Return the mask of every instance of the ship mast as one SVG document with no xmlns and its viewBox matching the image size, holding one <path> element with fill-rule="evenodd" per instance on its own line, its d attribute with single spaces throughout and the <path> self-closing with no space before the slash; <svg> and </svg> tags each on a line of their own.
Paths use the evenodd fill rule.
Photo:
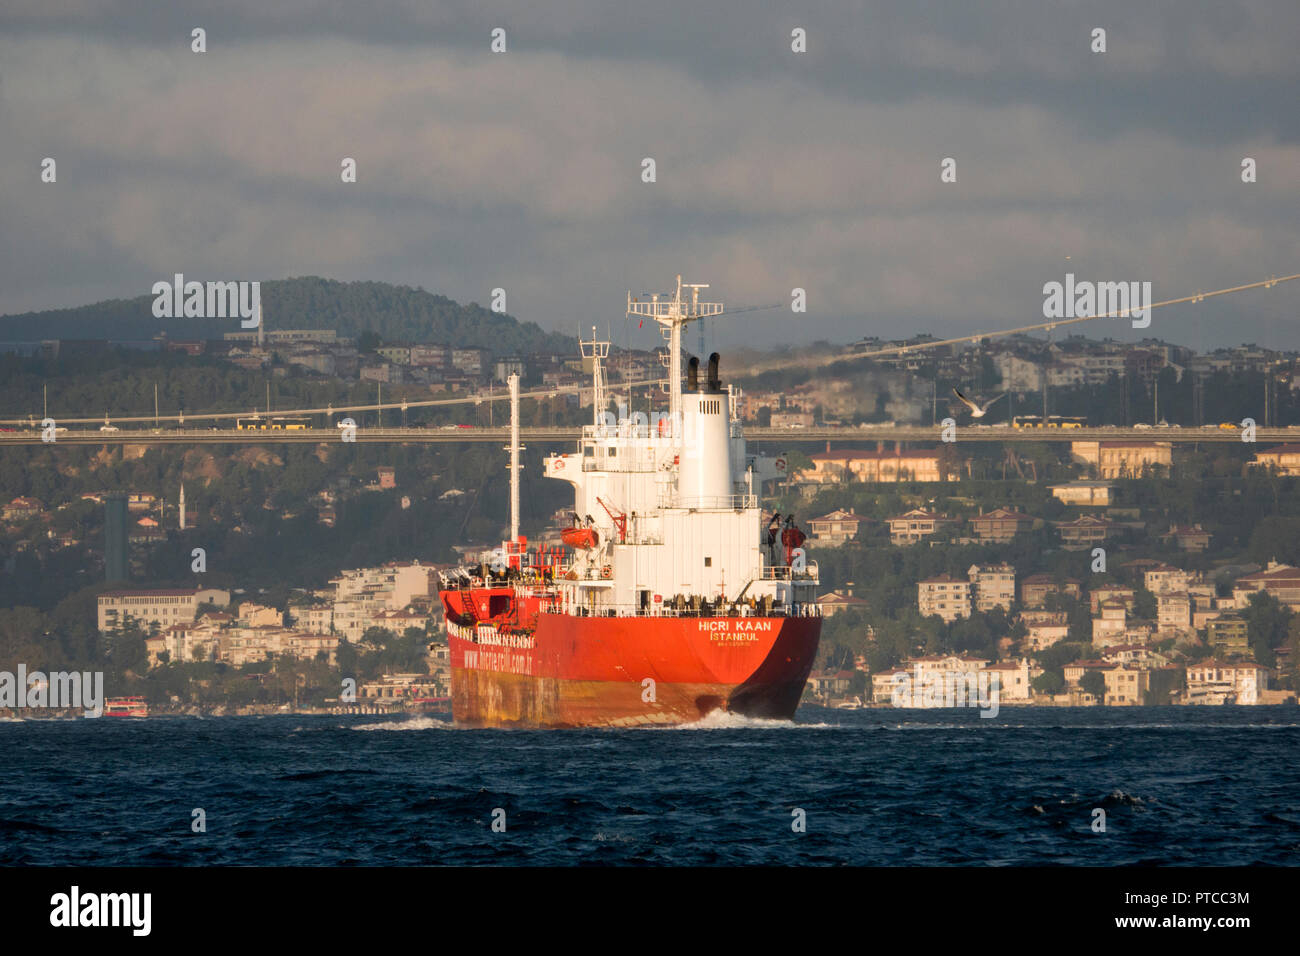
<svg viewBox="0 0 1300 956">
<path fill-rule="evenodd" d="M 508 377 L 510 400 L 510 443 L 509 447 L 510 459 L 510 542 L 518 543 L 519 537 L 520 487 L 519 473 L 522 467 L 520 463 L 519 420 L 520 416 L 519 397 L 519 374 L 511 373 Z"/>
<path fill-rule="evenodd" d="M 677 275 L 677 291 L 670 299 L 667 294 L 653 293 L 649 302 L 641 302 L 628 293 L 627 314 L 650 318 L 659 324 L 669 343 L 670 415 L 674 428 L 680 428 L 682 409 L 682 330 L 690 322 L 721 314 L 724 307 L 722 303 L 703 303 L 699 301 L 699 290 L 710 287 L 706 284 L 683 283 L 681 275 Z M 690 289 L 690 303 L 683 300 L 683 289 Z"/>
<path fill-rule="evenodd" d="M 592 364 L 593 388 L 593 424 L 598 427 L 602 425 L 602 414 L 606 409 L 606 387 L 603 364 L 609 353 L 610 342 L 597 340 L 595 325 L 592 329 L 593 334 L 591 342 L 579 341 L 583 361 L 590 360 Z"/>
</svg>

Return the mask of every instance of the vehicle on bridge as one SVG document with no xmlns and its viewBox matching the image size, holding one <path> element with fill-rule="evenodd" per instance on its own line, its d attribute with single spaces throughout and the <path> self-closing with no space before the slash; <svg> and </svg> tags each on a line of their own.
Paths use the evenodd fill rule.
<svg viewBox="0 0 1300 956">
<path fill-rule="evenodd" d="M 310 426 L 310 419 L 305 417 L 273 416 L 269 418 L 254 417 L 237 419 L 237 430 L 307 430 Z"/>
<path fill-rule="evenodd" d="M 1012 418 L 1012 427 L 1017 429 L 1038 428 L 1080 429 L 1086 427 L 1087 421 L 1085 417 L 1052 415 L 1048 416 L 1045 423 L 1041 415 L 1017 415 Z"/>
</svg>

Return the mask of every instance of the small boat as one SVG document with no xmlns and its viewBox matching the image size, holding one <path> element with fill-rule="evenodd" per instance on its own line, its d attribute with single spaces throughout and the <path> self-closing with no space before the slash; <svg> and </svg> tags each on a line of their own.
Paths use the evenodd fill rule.
<svg viewBox="0 0 1300 956">
<path fill-rule="evenodd" d="M 103 712 L 105 716 L 144 717 L 148 716 L 148 707 L 144 697 L 140 696 L 124 697 L 108 698 L 105 703 Z"/>
<path fill-rule="evenodd" d="M 596 529 L 592 528 L 571 527 L 561 531 L 561 539 L 566 546 L 583 550 L 589 550 L 597 547 L 599 543 L 599 535 Z"/>
</svg>

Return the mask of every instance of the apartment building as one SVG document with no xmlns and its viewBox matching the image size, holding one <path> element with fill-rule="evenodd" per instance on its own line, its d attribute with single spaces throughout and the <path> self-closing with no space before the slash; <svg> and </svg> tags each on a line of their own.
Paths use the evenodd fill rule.
<svg viewBox="0 0 1300 956">
<path fill-rule="evenodd" d="M 1110 520 L 1091 514 L 1086 514 L 1072 521 L 1060 522 L 1055 525 L 1060 536 L 1063 548 L 1067 550 L 1079 550 L 1088 548 L 1103 542 L 1113 534 L 1114 524 Z"/>
<path fill-rule="evenodd" d="M 1191 630 L 1191 600 L 1186 591 L 1164 591 L 1156 596 L 1158 609 L 1157 620 L 1158 629 L 1165 633 L 1185 633 Z"/>
<path fill-rule="evenodd" d="M 1111 483 L 1102 481 L 1080 480 L 1048 486 L 1053 496 L 1067 505 L 1085 507 L 1107 507 L 1112 504 L 1114 487 Z"/>
<path fill-rule="evenodd" d="M 173 625 L 193 622 L 198 606 L 207 602 L 223 607 L 230 603 L 230 592 L 218 589 L 199 588 L 195 589 L 162 589 L 114 590 L 105 592 L 97 598 L 97 627 L 101 634 L 116 628 L 129 617 L 147 627 L 167 628 Z"/>
<path fill-rule="evenodd" d="M 978 516 L 968 519 L 971 529 L 976 538 L 992 543 L 1010 543 L 1016 536 L 1032 529 L 1035 519 L 1031 516 L 1009 508 L 1000 507 L 987 513 L 981 512 Z"/>
<path fill-rule="evenodd" d="M 891 542 L 896 545 L 910 545 L 935 534 L 945 526 L 952 523 L 952 519 L 944 515 L 930 512 L 920 509 L 913 509 L 903 514 L 889 519 Z"/>
<path fill-rule="evenodd" d="M 1143 573 L 1144 587 L 1153 594 L 1159 594 L 1166 591 L 1186 591 L 1190 581 L 1189 573 L 1176 567 L 1165 564 L 1159 564 L 1149 568 Z"/>
<path fill-rule="evenodd" d="M 1006 611 L 1010 611 L 1015 601 L 1016 588 L 1015 568 L 1009 564 L 1004 563 L 996 565 L 973 565 L 967 570 L 974 610 L 982 612 L 987 612 L 999 607 Z"/>
<path fill-rule="evenodd" d="M 1059 581 L 1051 574 L 1039 573 L 1022 579 L 1020 589 L 1022 606 L 1030 609 L 1043 607 L 1048 594 L 1057 593 L 1078 600 L 1081 595 L 1081 586 L 1079 580 L 1067 577 Z"/>
<path fill-rule="evenodd" d="M 1062 611 L 1021 611 L 1020 618 L 1026 629 L 1024 645 L 1027 650 L 1037 652 L 1067 639 L 1069 635 L 1069 627 L 1066 613 Z"/>
<path fill-rule="evenodd" d="M 914 449 L 891 451 L 877 451 L 857 449 L 844 449 L 817 453 L 810 456 L 814 468 L 800 472 L 799 480 L 824 484 L 842 483 L 848 481 L 872 483 L 894 483 L 906 481 L 927 482 L 945 481 L 948 476 L 939 449 Z M 776 412 L 772 423 L 776 425 Z"/>
<path fill-rule="evenodd" d="M 1119 600 L 1131 611 L 1136 599 L 1136 593 L 1133 588 L 1120 585 L 1100 585 L 1090 589 L 1089 597 L 1092 615 L 1098 614 L 1100 606 L 1103 602 Z"/>
<path fill-rule="evenodd" d="M 1140 477 L 1158 468 L 1167 472 L 1172 463 L 1172 443 L 1153 441 L 1109 441 L 1083 440 L 1071 442 L 1071 452 L 1073 457 L 1094 467 L 1099 478 L 1106 479 Z"/>
<path fill-rule="evenodd" d="M 1269 689 L 1269 670 L 1251 661 L 1229 662 L 1211 659 L 1186 667 L 1187 681 L 1186 698 L 1189 703 L 1220 704 L 1231 702 L 1244 705 L 1260 704 L 1263 692 Z"/>
<path fill-rule="evenodd" d="M 1253 656 L 1249 643 L 1248 626 L 1246 619 L 1238 614 L 1223 615 L 1207 624 L 1207 640 L 1214 649 L 1216 656 L 1226 657 Z"/>
<path fill-rule="evenodd" d="M 1042 668 L 1023 658 L 1015 661 L 1005 661 L 987 666 L 984 671 L 998 677 L 999 703 L 1028 702 L 1032 696 L 1032 681 L 1042 673 Z"/>
<path fill-rule="evenodd" d="M 1210 533 L 1206 531 L 1198 523 L 1188 526 L 1172 525 L 1169 531 L 1160 536 L 1161 540 L 1190 553 L 1200 553 L 1207 550 L 1211 539 Z"/>
<path fill-rule="evenodd" d="M 1275 469 L 1279 475 L 1294 476 L 1300 475 L 1300 443 L 1289 443 L 1258 451 L 1254 454 L 1254 460 L 1250 463 L 1252 467 L 1268 468 Z"/>
<path fill-rule="evenodd" d="M 369 626 L 388 626 L 375 623 L 382 611 L 401 611 L 407 608 L 415 598 L 431 595 L 436 589 L 430 580 L 434 569 L 415 561 L 407 563 L 391 563 L 375 568 L 348 570 L 330 582 L 335 588 L 332 620 L 333 630 L 351 642 L 357 641 Z"/>
<path fill-rule="evenodd" d="M 971 582 L 945 574 L 918 582 L 918 609 L 922 616 L 937 615 L 947 622 L 969 617 L 971 612 Z"/>
<path fill-rule="evenodd" d="M 1242 609 L 1248 607 L 1250 598 L 1255 592 L 1263 591 L 1271 595 L 1294 611 L 1300 611 L 1300 569 L 1271 560 L 1263 571 L 1241 576 L 1233 583 L 1233 600 L 1235 608 Z"/>
<path fill-rule="evenodd" d="M 861 524 L 865 519 L 850 511 L 838 509 L 830 513 L 808 521 L 811 540 L 810 544 L 826 547 L 836 547 L 856 538 Z"/>
<path fill-rule="evenodd" d="M 1101 603 L 1092 619 L 1092 643 L 1098 647 L 1125 644 L 1125 635 L 1128 625 L 1127 616 L 1129 607 L 1121 600 L 1111 599 Z"/>
</svg>

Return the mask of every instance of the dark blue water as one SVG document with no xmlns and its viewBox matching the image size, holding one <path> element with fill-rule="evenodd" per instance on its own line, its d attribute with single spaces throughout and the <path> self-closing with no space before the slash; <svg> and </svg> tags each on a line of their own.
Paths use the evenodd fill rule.
<svg viewBox="0 0 1300 956">
<path fill-rule="evenodd" d="M 436 718 L 241 717 L 0 723 L 5 768 L 0 787 L 0 862 L 7 864 L 274 864 L 297 865 L 551 864 L 990 864 L 1293 864 L 1300 860 L 1300 713 L 1293 707 L 1003 710 L 997 719 L 981 719 L 976 711 L 915 712 L 801 710 L 794 724 L 722 718 L 700 728 L 611 731 L 461 731 Z M 206 833 L 191 832 L 192 809 L 206 810 Z M 1106 833 L 1092 832 L 1093 810 L 1106 811 Z M 806 813 L 806 833 L 792 832 L 793 809 Z M 494 809 L 505 810 L 505 833 L 491 829 Z"/>
</svg>

